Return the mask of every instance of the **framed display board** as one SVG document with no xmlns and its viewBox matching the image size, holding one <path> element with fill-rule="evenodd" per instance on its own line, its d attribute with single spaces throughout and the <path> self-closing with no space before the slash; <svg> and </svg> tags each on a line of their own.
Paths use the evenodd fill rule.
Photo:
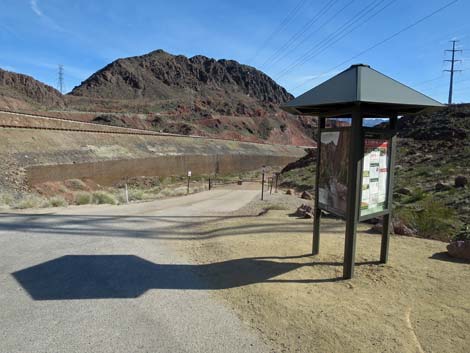
<svg viewBox="0 0 470 353">
<path fill-rule="evenodd" d="M 332 130 L 321 131 L 320 142 L 320 168 L 318 184 L 318 205 L 321 209 L 339 216 L 344 217 L 346 213 L 348 172 L 350 140 L 350 128 L 340 128 Z"/>
<path fill-rule="evenodd" d="M 364 140 L 364 153 L 362 161 L 362 181 L 360 209 L 360 218 L 373 215 L 378 214 L 387 210 L 387 200 L 389 179 L 390 149 L 390 142 L 388 138 L 376 137 L 370 137 L 366 136 Z"/>
</svg>

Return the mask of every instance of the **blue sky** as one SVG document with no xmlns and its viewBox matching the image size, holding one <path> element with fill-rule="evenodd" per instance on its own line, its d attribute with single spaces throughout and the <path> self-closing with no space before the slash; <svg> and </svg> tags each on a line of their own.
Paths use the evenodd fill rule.
<svg viewBox="0 0 470 353">
<path fill-rule="evenodd" d="M 447 102 L 448 74 L 444 72 L 444 50 L 450 47 L 449 39 L 457 39 L 464 52 L 457 56 L 464 61 L 457 68 L 465 70 L 456 76 L 454 102 L 470 101 L 470 0 L 460 0 L 446 9 L 370 51 L 350 61 L 344 62 L 453 0 L 294 0 L 277 1 L 257 0 L 155 1 L 93 0 L 0 0 L 0 68 L 27 74 L 53 86 L 57 86 L 57 64 L 64 64 L 66 91 L 70 90 L 94 72 L 117 58 L 139 55 L 161 48 L 171 53 L 189 56 L 200 54 L 216 58 L 232 59 L 255 66 L 265 72 L 296 96 L 356 62 L 365 63 L 443 102 Z M 371 17 L 366 23 L 352 22 L 356 14 L 364 14 L 364 18 Z M 289 13 L 299 8 L 286 24 L 272 35 Z M 296 65 L 309 49 L 312 57 L 301 65 Z M 348 24 L 357 28 L 348 35 Z M 344 38 L 338 38 L 344 32 Z"/>
</svg>

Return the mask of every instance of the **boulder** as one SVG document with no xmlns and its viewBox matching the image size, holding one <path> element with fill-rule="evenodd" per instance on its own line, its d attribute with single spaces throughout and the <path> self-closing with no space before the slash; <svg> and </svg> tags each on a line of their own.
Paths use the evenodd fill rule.
<svg viewBox="0 0 470 353">
<path fill-rule="evenodd" d="M 456 176 L 455 179 L 454 183 L 455 187 L 459 188 L 462 187 L 466 187 L 464 186 L 468 185 L 468 181 L 467 177 L 463 176 Z"/>
<path fill-rule="evenodd" d="M 310 206 L 305 204 L 302 204 L 296 211 L 294 214 L 295 216 L 303 218 L 313 218 L 313 207 Z"/>
<path fill-rule="evenodd" d="M 447 249 L 450 256 L 457 258 L 470 260 L 470 240 L 461 240 L 457 241 L 454 241 L 447 245 Z"/>
<path fill-rule="evenodd" d="M 415 230 L 408 226 L 402 221 L 397 219 L 392 221 L 393 230 L 394 234 L 401 235 L 409 236 L 413 236 L 417 234 L 416 230 Z M 373 231 L 380 233 L 382 233 L 383 229 L 383 225 L 381 220 L 380 222 L 376 223 L 372 228 Z"/>
<path fill-rule="evenodd" d="M 301 194 L 301 198 L 307 200 L 312 200 L 313 198 L 312 194 L 307 191 L 305 191 Z"/>
</svg>

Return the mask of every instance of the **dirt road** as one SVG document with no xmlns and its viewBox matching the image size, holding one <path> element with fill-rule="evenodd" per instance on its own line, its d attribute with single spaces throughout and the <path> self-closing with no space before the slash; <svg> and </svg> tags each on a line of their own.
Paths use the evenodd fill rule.
<svg viewBox="0 0 470 353">
<path fill-rule="evenodd" d="M 221 301 L 208 293 L 213 287 L 204 277 L 208 271 L 217 272 L 222 263 L 204 267 L 188 260 L 185 253 L 171 243 L 198 238 L 192 231 L 194 227 L 224 219 L 218 212 L 228 212 L 241 208 L 258 194 L 257 190 L 216 190 L 178 198 L 123 206 L 91 206 L 0 214 L 0 323 L 0 352 L 263 352 L 269 352 L 270 348 Z"/>
</svg>

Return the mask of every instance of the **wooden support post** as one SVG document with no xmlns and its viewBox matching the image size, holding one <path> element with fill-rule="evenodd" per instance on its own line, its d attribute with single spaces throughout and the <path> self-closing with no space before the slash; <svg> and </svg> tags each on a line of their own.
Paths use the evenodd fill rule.
<svg viewBox="0 0 470 353">
<path fill-rule="evenodd" d="M 383 224 L 381 244 L 380 261 L 382 263 L 387 263 L 388 259 L 389 248 L 390 234 L 390 228 L 392 221 L 392 207 L 394 175 L 394 170 L 396 147 L 396 135 L 397 123 L 398 119 L 396 115 L 390 118 L 390 130 L 392 130 L 392 136 L 390 140 L 390 144 L 389 149 L 390 149 L 389 158 L 388 169 L 389 167 L 388 174 L 389 179 L 388 181 L 387 202 L 388 214 L 384 215 L 382 220 Z"/>
<path fill-rule="evenodd" d="M 276 174 L 275 185 L 275 193 L 278 193 L 278 185 L 280 173 L 276 173 L 275 176 Z"/>
<path fill-rule="evenodd" d="M 320 237 L 321 210 L 319 207 L 319 185 L 320 167 L 321 169 L 320 162 L 321 140 L 321 131 L 325 126 L 325 117 L 319 117 L 318 120 L 317 135 L 316 139 L 317 145 L 317 160 L 316 167 L 315 190 L 314 215 L 313 233 L 312 246 L 312 255 L 316 255 L 319 253 Z"/>
<path fill-rule="evenodd" d="M 211 190 L 212 185 L 211 184 L 211 179 L 209 176 L 208 183 L 209 190 Z"/>
<path fill-rule="evenodd" d="M 347 209 L 346 210 L 346 229 L 344 255 L 343 278 L 348 279 L 352 278 L 354 274 L 356 238 L 356 231 L 359 214 L 359 201 L 361 186 L 361 162 L 363 151 L 363 140 L 362 117 L 360 107 L 356 107 L 353 112 L 352 117 L 352 124 L 350 130 L 350 150 L 349 155 Z"/>
</svg>

